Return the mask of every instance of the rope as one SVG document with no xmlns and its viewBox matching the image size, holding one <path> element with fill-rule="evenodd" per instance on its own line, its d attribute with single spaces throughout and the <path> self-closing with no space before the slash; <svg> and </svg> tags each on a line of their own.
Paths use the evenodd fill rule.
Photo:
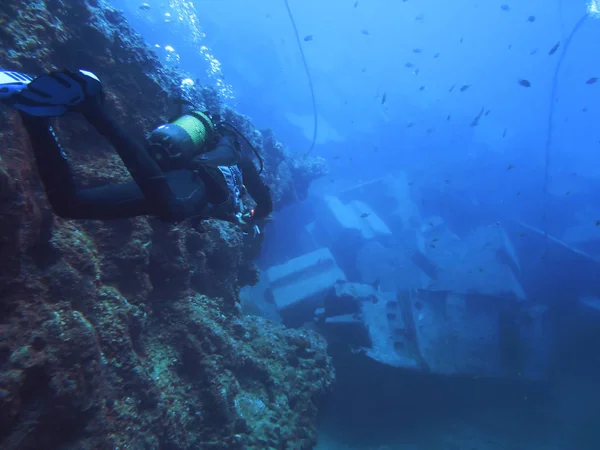
<svg viewBox="0 0 600 450">
<path fill-rule="evenodd" d="M 544 160 L 544 212 L 543 216 L 545 232 L 546 237 L 548 233 L 548 220 L 549 198 L 549 168 L 551 160 L 551 149 L 553 133 L 553 123 L 555 111 L 556 97 L 558 86 L 558 80 L 559 72 L 572 40 L 588 17 L 587 12 L 575 25 L 566 40 L 559 58 L 553 75 L 548 118 L 547 135 Z"/>
<path fill-rule="evenodd" d="M 313 111 L 314 119 L 314 127 L 312 141 L 310 146 L 305 155 L 306 157 L 311 153 L 315 146 L 316 142 L 318 127 L 318 115 L 314 91 L 313 82 L 300 39 L 297 27 L 287 0 L 284 0 L 285 5 L 289 16 L 289 18 L 293 27 L 296 39 L 302 58 L 305 70 L 309 83 L 311 94 Z"/>
</svg>

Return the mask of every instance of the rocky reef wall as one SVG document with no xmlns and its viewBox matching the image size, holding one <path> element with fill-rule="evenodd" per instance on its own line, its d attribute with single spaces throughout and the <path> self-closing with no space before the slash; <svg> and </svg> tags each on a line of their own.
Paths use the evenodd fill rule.
<svg viewBox="0 0 600 450">
<path fill-rule="evenodd" d="M 246 243 L 243 234 L 232 225 L 214 220 L 170 226 L 149 217 L 109 222 L 61 220 L 52 214 L 38 179 L 28 141 L 16 113 L 0 105 L 0 291 L 0 447 L 4 449 L 309 449 L 314 445 L 317 410 L 333 381 L 333 370 L 322 339 L 311 332 L 286 329 L 256 317 L 243 316 L 237 302 L 240 285 L 255 283 L 258 275 L 251 259 L 256 249 Z M 167 98 L 179 75 L 164 68 L 119 12 L 98 0 L 39 0 L 28 2 L 5 0 L 0 7 L 0 68 L 36 74 L 55 68 L 85 68 L 97 74 L 105 85 L 108 106 L 138 139 L 167 118 Z M 265 159 L 265 175 L 277 207 L 304 196 L 311 181 L 324 172 L 323 161 L 291 155 L 271 133 L 255 130 L 249 119 L 227 109 L 228 118 L 241 127 Z M 77 183 L 89 186 L 128 179 L 128 175 L 113 150 L 78 117 L 60 118 L 55 127 L 76 172 Z M 210 89 L 202 89 L 199 95 L 211 97 Z"/>
</svg>

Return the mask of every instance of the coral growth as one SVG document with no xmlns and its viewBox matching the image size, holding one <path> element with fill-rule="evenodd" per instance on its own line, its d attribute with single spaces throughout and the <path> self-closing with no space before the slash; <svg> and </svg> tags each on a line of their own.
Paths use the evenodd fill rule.
<svg viewBox="0 0 600 450">
<path fill-rule="evenodd" d="M 242 231 L 229 224 L 213 220 L 170 226 L 149 217 L 110 222 L 60 220 L 52 215 L 37 177 L 28 143 L 17 116 L 3 107 L 5 118 L 0 126 L 1 151 L 0 156 L 0 446 L 4 449 L 116 449 L 212 449 L 309 449 L 314 445 L 317 408 L 333 382 L 332 367 L 322 339 L 309 332 L 286 329 L 259 318 L 243 316 L 237 303 L 240 285 L 256 283 L 257 275 Z M 0 15 L 0 67 L 36 74 L 57 67 L 83 67 L 98 73 L 107 90 L 107 104 L 137 138 L 167 119 L 167 101 L 174 76 L 163 67 L 118 12 L 98 0 L 39 0 L 26 3 L 6 0 Z M 265 157 L 265 174 L 279 206 L 305 193 L 311 180 L 323 172 L 322 162 L 292 157 L 270 133 L 258 133 L 247 119 L 229 110 L 233 122 L 240 124 Z M 90 132 L 86 124 L 76 117 L 61 119 L 56 128 L 81 185 L 96 185 L 128 178 L 125 169 L 106 143 Z"/>
</svg>

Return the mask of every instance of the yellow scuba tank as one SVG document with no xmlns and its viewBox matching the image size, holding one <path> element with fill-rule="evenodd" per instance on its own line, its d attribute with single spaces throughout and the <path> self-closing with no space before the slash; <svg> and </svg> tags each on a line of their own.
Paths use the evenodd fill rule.
<svg viewBox="0 0 600 450">
<path fill-rule="evenodd" d="M 214 143 L 216 139 L 216 132 L 214 122 L 207 112 L 195 111 L 188 112 L 171 122 L 160 126 L 153 130 L 148 137 L 149 146 L 148 151 L 158 164 L 162 170 L 168 170 L 189 168 L 194 157 L 208 150 Z"/>
</svg>

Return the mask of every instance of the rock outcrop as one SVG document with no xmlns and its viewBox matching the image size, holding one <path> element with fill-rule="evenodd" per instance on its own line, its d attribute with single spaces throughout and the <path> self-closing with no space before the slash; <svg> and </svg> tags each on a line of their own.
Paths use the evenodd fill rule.
<svg viewBox="0 0 600 450">
<path fill-rule="evenodd" d="M 237 304 L 240 285 L 255 283 L 257 276 L 241 232 L 230 224 L 216 221 L 170 226 L 150 218 L 106 222 L 61 220 L 52 214 L 38 179 L 27 139 L 16 114 L 0 105 L 4 119 L 0 125 L 0 415 L 0 446 L 4 449 L 289 449 L 310 449 L 316 440 L 315 423 L 318 407 L 333 382 L 333 370 L 322 339 L 312 332 L 289 330 L 256 317 L 243 316 Z M 87 68 L 100 76 L 106 89 L 107 105 L 137 138 L 167 119 L 167 99 L 174 80 L 181 78 L 165 69 L 118 12 L 99 0 L 39 0 L 26 3 L 6 0 L 0 11 L 0 67 L 35 74 L 54 68 Z M 294 157 L 269 133 L 256 132 L 247 119 L 230 111 L 237 124 L 242 124 L 265 160 L 265 175 L 278 206 L 304 195 L 311 181 L 324 171 L 321 160 Z M 58 120 L 56 128 L 82 186 L 125 180 L 128 175 L 112 149 L 75 116 Z"/>
</svg>

